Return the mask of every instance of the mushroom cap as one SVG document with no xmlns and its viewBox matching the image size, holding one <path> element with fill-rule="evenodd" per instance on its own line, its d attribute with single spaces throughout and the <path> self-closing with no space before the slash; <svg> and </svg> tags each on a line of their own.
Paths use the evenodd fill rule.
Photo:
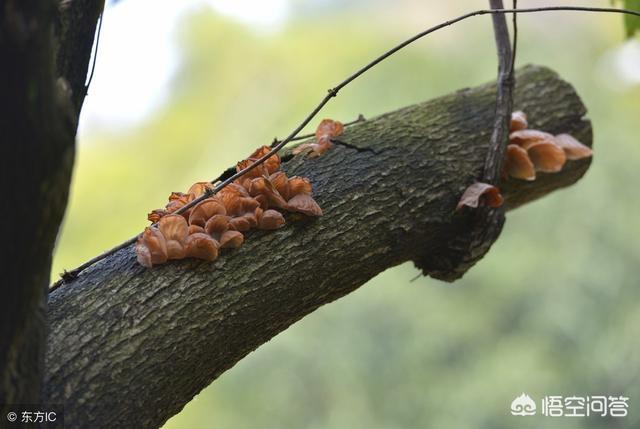
<svg viewBox="0 0 640 429">
<path fill-rule="evenodd" d="M 221 201 L 217 198 L 213 197 L 212 198 L 208 198 L 202 201 L 192 208 L 189 218 L 189 224 L 203 226 L 205 225 L 208 219 L 217 214 L 225 215 L 226 211 L 225 207 Z"/>
<path fill-rule="evenodd" d="M 251 198 L 247 190 L 243 187 L 235 183 L 232 183 L 219 191 L 217 195 L 218 199 L 222 202 L 226 209 L 227 214 L 234 216 L 243 214 L 249 211 L 253 211 L 260 204 L 255 199 Z"/>
<path fill-rule="evenodd" d="M 242 175 L 240 179 L 245 178 L 254 178 L 263 176 L 266 172 L 266 168 L 265 168 L 264 164 L 261 164 L 251 170 L 246 172 Z M 239 172 L 252 165 L 256 161 L 253 159 L 246 159 L 237 163 L 236 167 L 236 171 Z"/>
<path fill-rule="evenodd" d="M 246 231 L 250 230 L 255 221 L 257 225 L 257 220 L 253 221 L 247 214 L 245 215 L 231 218 L 229 221 L 229 229 L 239 231 Z M 254 217 L 255 220 L 255 214 Z"/>
<path fill-rule="evenodd" d="M 258 223 L 258 228 L 265 230 L 273 230 L 277 229 L 281 227 L 285 224 L 285 220 L 282 214 L 275 210 L 265 210 L 259 218 Z"/>
<path fill-rule="evenodd" d="M 280 194 L 267 177 L 259 177 L 258 178 L 252 179 L 250 184 L 249 191 L 250 195 L 255 197 L 259 195 L 265 196 L 270 207 L 286 208 L 287 202 Z"/>
<path fill-rule="evenodd" d="M 306 149 L 313 149 L 312 143 L 303 143 L 293 148 L 292 153 L 292 154 L 296 155 L 302 152 Z"/>
<path fill-rule="evenodd" d="M 501 206 L 503 204 L 504 200 L 498 188 L 492 185 L 480 182 L 476 182 L 468 187 L 463 194 L 456 208 L 456 212 L 464 207 L 477 208 L 481 202 L 485 203 L 488 206 L 494 208 Z"/>
<path fill-rule="evenodd" d="M 293 197 L 288 201 L 287 208 L 289 211 L 302 213 L 309 216 L 322 216 L 322 210 L 312 197 L 308 194 L 298 194 Z"/>
<path fill-rule="evenodd" d="M 167 259 L 182 259 L 186 257 L 186 253 L 184 248 L 181 242 L 174 240 L 166 240 L 167 250 Z"/>
<path fill-rule="evenodd" d="M 188 232 L 189 235 L 196 233 L 204 233 L 205 231 L 206 230 L 202 227 L 198 225 L 189 225 Z"/>
<path fill-rule="evenodd" d="M 233 230 L 229 230 L 222 233 L 220 240 L 220 248 L 237 248 L 241 246 L 244 240 L 244 236 L 241 232 Z"/>
<path fill-rule="evenodd" d="M 202 196 L 208 189 L 209 191 L 213 190 L 213 185 L 209 182 L 195 182 L 189 189 L 187 193 L 193 195 L 194 199 L 195 198 Z"/>
<path fill-rule="evenodd" d="M 183 203 L 183 205 L 193 200 L 194 198 L 193 194 L 187 193 L 187 194 L 180 192 L 172 192 L 169 197 L 169 201 L 179 201 Z"/>
<path fill-rule="evenodd" d="M 224 215 L 218 214 L 208 219 L 206 223 L 204 228 L 204 232 L 212 235 L 221 233 L 225 231 L 229 228 L 229 224 L 228 217 Z"/>
<path fill-rule="evenodd" d="M 331 140 L 331 137 L 327 135 L 324 135 L 319 137 L 317 141 L 313 146 L 314 152 L 319 156 L 323 154 L 329 149 L 334 146 Z"/>
<path fill-rule="evenodd" d="M 185 239 L 189 233 L 188 231 L 189 227 L 184 217 L 180 215 L 171 214 L 161 218 L 158 223 L 158 228 L 166 240 L 174 240 L 179 242 Z"/>
<path fill-rule="evenodd" d="M 551 134 L 542 131 L 531 129 L 525 129 L 516 131 L 510 133 L 509 138 L 510 139 L 509 144 L 516 144 L 526 149 L 535 144 L 546 143 L 555 144 L 555 137 Z"/>
<path fill-rule="evenodd" d="M 137 255 L 138 262 L 142 265 L 149 268 L 153 265 L 161 264 L 167 261 L 168 256 L 167 251 L 166 241 L 163 235 L 157 228 L 151 227 L 147 227 L 137 241 L 135 250 Z"/>
<path fill-rule="evenodd" d="M 568 134 L 560 134 L 555 136 L 555 140 L 557 145 L 563 149 L 568 160 L 579 160 L 579 159 L 591 157 L 594 151 L 589 147 L 583 144 L 572 136 Z"/>
<path fill-rule="evenodd" d="M 264 163 L 262 164 L 268 175 L 275 173 L 280 167 L 281 161 L 279 155 L 275 154 L 266 159 Z M 249 159 L 256 161 L 264 156 L 272 150 L 269 146 L 263 145 L 254 151 L 249 157 Z"/>
<path fill-rule="evenodd" d="M 312 187 L 310 181 L 306 178 L 298 176 L 293 176 L 288 180 L 289 190 L 290 197 L 300 194 L 306 194 L 311 195 L 312 191 Z"/>
<path fill-rule="evenodd" d="M 289 182 L 287 177 L 285 173 L 281 171 L 277 171 L 269 176 L 269 180 L 280 195 L 286 200 L 289 198 Z"/>
<path fill-rule="evenodd" d="M 528 147 L 527 152 L 537 171 L 540 171 L 550 173 L 554 173 L 561 170 L 566 161 L 566 156 L 564 150 L 555 144 L 556 143 L 539 142 Z"/>
<path fill-rule="evenodd" d="M 507 146 L 504 167 L 504 171 L 510 176 L 517 179 L 532 181 L 536 178 L 535 170 L 534 166 L 525 149 L 515 144 L 510 144 Z"/>
<path fill-rule="evenodd" d="M 343 133 L 344 127 L 341 122 L 328 119 L 323 119 L 318 126 L 315 134 L 317 139 L 323 136 L 334 137 L 339 135 Z"/>
<path fill-rule="evenodd" d="M 525 129 L 528 127 L 527 116 L 524 112 L 520 111 L 513 111 L 511 116 L 510 127 L 511 132 Z"/>
<path fill-rule="evenodd" d="M 184 243 L 186 254 L 186 256 L 210 261 L 217 260 L 219 243 L 206 233 L 196 233 L 187 237 Z"/>
<path fill-rule="evenodd" d="M 135 246 L 136 258 L 139 264 L 147 268 L 152 268 L 153 264 L 151 260 L 151 254 L 149 248 L 142 243 L 138 241 Z"/>
<path fill-rule="evenodd" d="M 153 212 L 148 213 L 147 219 L 153 223 L 157 223 L 160 219 L 161 218 L 167 214 L 167 211 L 163 209 L 155 209 L 151 211 Z"/>
</svg>

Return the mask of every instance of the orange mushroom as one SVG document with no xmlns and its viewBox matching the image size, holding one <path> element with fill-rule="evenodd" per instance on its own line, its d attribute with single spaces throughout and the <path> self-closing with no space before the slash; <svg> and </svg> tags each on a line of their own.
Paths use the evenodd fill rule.
<svg viewBox="0 0 640 429">
<path fill-rule="evenodd" d="M 197 232 L 188 236 L 184 242 L 186 256 L 209 261 L 217 260 L 219 243 L 206 233 Z"/>
<path fill-rule="evenodd" d="M 499 189 L 492 185 L 480 182 L 476 182 L 467 188 L 460 199 L 458 204 L 456 207 L 456 212 L 465 207 L 477 208 L 482 203 L 483 203 L 492 208 L 500 207 L 504 201 Z"/>
<path fill-rule="evenodd" d="M 280 194 L 268 178 L 264 177 L 259 177 L 251 180 L 249 190 L 249 194 L 254 197 L 261 195 L 265 197 L 268 207 L 262 207 L 264 208 L 273 207 L 285 209 L 287 206 L 287 202 Z"/>
<path fill-rule="evenodd" d="M 241 232 L 233 230 L 229 230 L 224 232 L 221 236 L 220 241 L 221 248 L 239 248 L 243 244 L 244 238 L 243 234 Z"/>
<path fill-rule="evenodd" d="M 277 229 L 281 227 L 285 224 L 285 220 L 282 214 L 275 210 L 266 210 L 259 215 L 258 220 L 258 228 L 265 230 L 273 230 Z"/>
<path fill-rule="evenodd" d="M 191 186 L 187 192 L 187 194 L 189 194 L 193 195 L 193 199 L 197 198 L 205 194 L 205 192 L 214 190 L 213 189 L 213 185 L 209 182 L 196 182 Z"/>
<path fill-rule="evenodd" d="M 289 194 L 291 196 L 297 195 L 302 193 L 311 195 L 312 189 L 310 181 L 306 178 L 298 176 L 294 176 L 289 178 L 288 182 Z"/>
<path fill-rule="evenodd" d="M 147 219 L 153 223 L 157 223 L 160 219 L 161 218 L 167 214 L 167 211 L 163 209 L 155 209 L 147 215 Z"/>
<path fill-rule="evenodd" d="M 275 154 L 265 160 L 263 164 L 267 174 L 268 175 L 275 173 L 280 167 L 281 161 L 279 155 Z M 255 161 L 261 158 L 271 151 L 271 147 L 264 145 L 254 151 L 248 158 Z"/>
<path fill-rule="evenodd" d="M 205 232 L 208 234 L 220 244 L 220 248 L 232 248 L 239 247 L 243 242 L 244 238 L 243 234 L 236 230 L 230 230 L 232 218 L 231 219 L 227 216 L 219 215 L 215 215 L 208 220 L 205 226 Z"/>
<path fill-rule="evenodd" d="M 509 138 L 511 144 L 516 144 L 528 150 L 532 145 L 542 143 L 555 144 L 555 138 L 552 134 L 544 132 L 539 130 L 529 129 L 525 129 L 516 131 L 510 133 Z"/>
<path fill-rule="evenodd" d="M 560 134 L 555 136 L 555 140 L 557 145 L 563 149 L 568 160 L 578 160 L 583 158 L 587 158 L 592 156 L 593 152 L 591 148 L 583 144 L 572 136 L 568 134 Z"/>
<path fill-rule="evenodd" d="M 269 180 L 278 193 L 286 200 L 289 198 L 289 183 L 290 179 L 288 179 L 285 173 L 281 171 L 277 171 L 269 176 Z"/>
<path fill-rule="evenodd" d="M 506 155 L 504 165 L 504 170 L 507 175 L 519 179 L 533 181 L 536 177 L 534 166 L 526 150 L 519 146 L 514 144 L 508 144 L 506 151 Z"/>
<path fill-rule="evenodd" d="M 526 129 L 528 127 L 527 116 L 524 112 L 520 111 L 514 111 L 511 116 L 510 127 L 510 131 L 514 131 Z"/>
<path fill-rule="evenodd" d="M 150 268 L 154 265 L 161 264 L 167 261 L 167 253 L 166 240 L 160 231 L 154 227 L 147 227 L 136 243 L 135 250 L 138 262 L 145 267 Z"/>
<path fill-rule="evenodd" d="M 306 215 L 315 217 L 322 216 L 323 213 L 321 208 L 311 196 L 307 194 L 301 193 L 294 196 L 287 202 L 287 209 L 290 211 L 302 213 Z"/>
<path fill-rule="evenodd" d="M 335 137 L 343 133 L 344 126 L 341 122 L 328 119 L 323 119 L 318 126 L 316 130 L 315 135 L 319 141 L 322 136 Z"/>
<path fill-rule="evenodd" d="M 528 146 L 527 153 L 535 167 L 536 171 L 540 171 L 550 173 L 554 173 L 560 171 L 566 162 L 566 155 L 562 148 L 555 144 L 555 142 L 551 143 L 545 141 L 541 141 Z"/>
<path fill-rule="evenodd" d="M 185 250 L 181 242 L 187 237 L 189 228 L 187 223 L 183 216 L 172 214 L 161 218 L 158 224 L 158 228 L 166 240 L 167 253 L 168 259 L 181 259 L 185 257 Z"/>
<path fill-rule="evenodd" d="M 202 226 L 196 225 L 189 225 L 188 232 L 189 235 L 197 233 L 204 233 L 205 231 L 205 230 Z"/>
<path fill-rule="evenodd" d="M 219 199 L 215 197 L 211 197 L 204 200 L 199 203 L 191 209 L 191 213 L 189 217 L 189 224 L 194 225 L 204 226 L 208 219 L 217 214 L 225 215 L 226 211 L 225 207 Z"/>
</svg>

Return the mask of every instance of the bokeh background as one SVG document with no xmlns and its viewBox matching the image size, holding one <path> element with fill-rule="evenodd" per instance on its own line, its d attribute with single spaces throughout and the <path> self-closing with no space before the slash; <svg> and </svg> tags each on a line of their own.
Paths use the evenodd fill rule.
<svg viewBox="0 0 640 429">
<path fill-rule="evenodd" d="M 315 312 L 255 351 L 212 384 L 167 423 L 164 428 L 509 428 L 513 427 L 560 428 L 640 427 L 640 139 L 640 41 L 625 42 L 621 16 L 559 12 L 520 16 L 518 64 L 533 63 L 549 65 L 575 86 L 588 108 L 594 126 L 596 155 L 590 171 L 578 184 L 510 213 L 502 237 L 477 266 L 453 286 L 426 277 L 411 281 L 419 272 L 409 263 L 384 272 L 356 292 Z M 193 182 L 211 178 L 261 145 L 288 133 L 334 84 L 385 49 L 420 30 L 467 11 L 487 6 L 485 1 L 353 0 L 123 0 L 107 4 L 95 74 L 82 115 L 71 200 L 55 255 L 52 277 L 137 233 L 146 225 L 146 212 L 162 205 L 171 190 L 185 190 Z M 345 89 L 319 116 L 348 121 L 360 114 L 371 116 L 493 79 L 497 71 L 490 17 L 478 17 L 435 34 L 391 58 Z M 588 418 L 512 417 L 509 412 L 510 402 L 524 391 L 537 400 L 546 395 L 624 395 L 630 397 L 629 417 L 622 419 Z M 562 2 L 575 5 L 608 6 L 604 1 Z M 520 7 L 543 5 L 541 1 L 519 1 Z"/>
</svg>

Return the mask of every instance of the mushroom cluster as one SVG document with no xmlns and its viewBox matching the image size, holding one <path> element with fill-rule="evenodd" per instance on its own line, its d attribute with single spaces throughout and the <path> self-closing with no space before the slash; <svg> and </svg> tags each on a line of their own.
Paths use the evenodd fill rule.
<svg viewBox="0 0 640 429">
<path fill-rule="evenodd" d="M 561 134 L 555 135 L 542 131 L 528 128 L 527 117 L 524 112 L 517 111 L 512 113 L 510 128 L 509 142 L 506 151 L 503 173 L 503 178 L 511 177 L 524 180 L 532 181 L 536 179 L 536 172 L 554 173 L 561 171 L 567 160 L 576 160 L 592 156 L 592 149 L 581 143 L 569 134 Z"/>
<path fill-rule="evenodd" d="M 174 192 L 169 196 L 169 201 L 165 208 L 154 210 L 148 214 L 148 219 L 154 224 L 146 228 L 138 240 L 135 248 L 138 262 L 146 268 L 174 259 L 181 259 L 189 257 L 212 261 L 218 257 L 219 249 L 240 247 L 244 241 L 243 233 L 251 229 L 274 230 L 285 225 L 285 219 L 281 211 L 294 212 L 316 217 L 322 215 L 322 210 L 312 197 L 312 187 L 308 179 L 298 176 L 288 177 L 280 169 L 280 157 L 276 153 L 262 163 L 223 188 L 218 193 L 179 213 L 174 213 L 192 201 L 213 191 L 213 185 L 207 182 L 196 182 L 186 193 Z M 252 164 L 270 151 L 269 146 L 262 146 L 235 167 L 238 172 Z"/>
<path fill-rule="evenodd" d="M 292 153 L 296 154 L 300 153 L 306 149 L 311 149 L 308 155 L 309 158 L 313 158 L 318 157 L 324 153 L 333 146 L 331 139 L 341 134 L 344 130 L 344 126 L 341 122 L 328 119 L 323 119 L 317 128 L 315 134 L 316 142 L 302 144 L 293 149 Z"/>
<path fill-rule="evenodd" d="M 527 115 L 521 111 L 514 111 L 511 116 L 509 142 L 506 151 L 502 175 L 504 179 L 511 177 L 524 180 L 532 181 L 536 179 L 536 172 L 554 173 L 561 171 L 567 160 L 576 160 L 592 156 L 592 149 L 581 143 L 569 134 L 561 134 L 555 135 L 538 130 L 528 128 Z M 467 188 L 460 199 L 456 207 L 456 212 L 465 207 L 476 208 L 481 204 L 494 208 L 501 206 L 505 200 L 496 186 L 480 182 L 476 182 Z"/>
</svg>

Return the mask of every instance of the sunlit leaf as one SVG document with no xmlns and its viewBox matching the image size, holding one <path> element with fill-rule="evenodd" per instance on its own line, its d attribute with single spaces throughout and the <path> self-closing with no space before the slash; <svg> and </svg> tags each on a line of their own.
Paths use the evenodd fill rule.
<svg viewBox="0 0 640 429">
<path fill-rule="evenodd" d="M 636 32 L 640 33 L 640 17 L 633 15 L 625 14 L 624 20 L 626 35 L 629 38 L 633 37 Z M 624 0 L 624 9 L 632 10 L 640 12 L 640 0 Z"/>
</svg>

